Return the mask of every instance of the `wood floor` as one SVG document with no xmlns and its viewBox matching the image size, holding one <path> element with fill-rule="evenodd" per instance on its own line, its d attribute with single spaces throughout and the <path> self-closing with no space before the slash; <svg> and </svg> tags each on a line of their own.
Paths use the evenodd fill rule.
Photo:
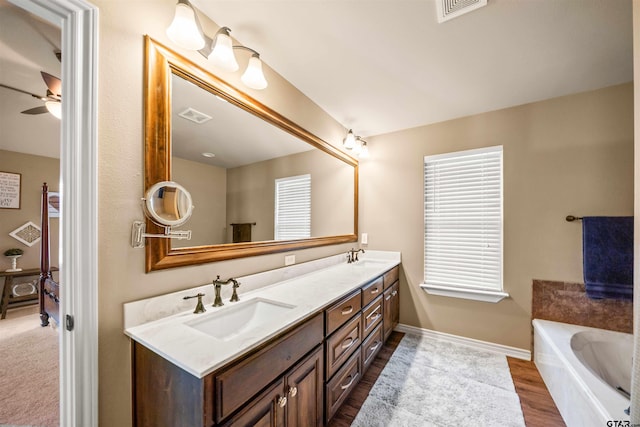
<svg viewBox="0 0 640 427">
<path fill-rule="evenodd" d="M 565 425 L 534 363 L 507 357 L 515 387 L 520 399 L 525 421 L 526 427 L 561 427 Z M 399 332 L 393 332 L 359 383 L 328 425 L 330 427 L 349 427 L 352 423 L 378 377 L 398 345 L 404 334 Z"/>
</svg>

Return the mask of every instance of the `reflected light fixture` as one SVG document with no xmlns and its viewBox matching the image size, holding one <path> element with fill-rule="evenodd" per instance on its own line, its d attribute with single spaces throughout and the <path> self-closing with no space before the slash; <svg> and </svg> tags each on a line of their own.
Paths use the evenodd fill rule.
<svg viewBox="0 0 640 427">
<path fill-rule="evenodd" d="M 247 87 L 258 90 L 265 89 L 268 85 L 262 69 L 262 62 L 258 52 L 245 46 L 234 45 L 230 35 L 231 30 L 227 27 L 221 27 L 212 38 L 208 37 L 203 33 L 194 8 L 188 0 L 178 0 L 176 7 L 176 13 L 173 21 L 167 30 L 168 37 L 180 47 L 190 50 L 196 50 L 210 61 L 215 66 L 229 72 L 233 72 L 240 69 L 234 53 L 234 49 L 243 49 L 251 52 L 247 67 L 240 79 Z"/>
<path fill-rule="evenodd" d="M 45 106 L 48 112 L 58 119 L 61 119 L 62 112 L 61 107 L 61 102 L 57 101 L 49 100 L 45 102 Z"/>
<path fill-rule="evenodd" d="M 367 142 L 359 136 L 354 135 L 353 131 L 350 128 L 347 134 L 343 141 L 343 147 L 348 150 L 352 150 L 352 153 L 356 156 L 362 159 L 369 157 L 369 151 L 367 146 Z"/>
<path fill-rule="evenodd" d="M 194 9 L 191 5 L 188 0 L 178 0 L 173 21 L 166 31 L 168 37 L 179 46 L 186 49 L 195 50 L 202 49 L 205 45 L 205 39 L 201 31 Z"/>
</svg>

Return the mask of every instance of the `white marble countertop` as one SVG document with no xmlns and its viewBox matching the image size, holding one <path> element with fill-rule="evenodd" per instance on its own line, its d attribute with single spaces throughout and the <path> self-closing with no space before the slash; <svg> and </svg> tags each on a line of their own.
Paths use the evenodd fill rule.
<svg viewBox="0 0 640 427">
<path fill-rule="evenodd" d="M 369 251 L 364 255 L 360 255 L 360 261 L 349 265 L 345 261 L 271 284 L 243 293 L 242 284 L 239 290 L 241 302 L 231 303 L 225 297 L 223 307 L 211 307 L 210 295 L 205 301 L 207 312 L 193 315 L 196 300 L 189 300 L 190 310 L 174 314 L 141 324 L 126 321 L 127 305 L 137 307 L 150 306 L 149 300 L 125 304 L 125 334 L 200 379 L 287 329 L 382 274 L 400 263 L 400 252 Z M 231 310 L 256 299 L 264 299 L 294 307 L 269 317 L 269 320 L 234 336 L 218 339 L 189 325 L 195 322 L 200 323 L 227 310 Z M 182 299 L 183 291 L 172 297 L 176 302 Z M 275 270 L 283 272 L 279 277 L 286 277 L 287 268 Z M 214 286 L 207 285 L 211 294 Z M 273 272 L 265 272 L 270 275 L 274 278 Z M 198 291 L 201 287 L 190 291 Z"/>
</svg>

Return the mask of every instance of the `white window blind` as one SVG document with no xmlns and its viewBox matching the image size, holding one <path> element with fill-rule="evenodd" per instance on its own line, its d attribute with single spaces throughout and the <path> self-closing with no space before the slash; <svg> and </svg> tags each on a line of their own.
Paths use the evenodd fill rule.
<svg viewBox="0 0 640 427">
<path fill-rule="evenodd" d="M 502 146 L 424 157 L 425 258 L 425 285 L 449 288 L 460 288 L 482 291 L 502 291 L 502 236 L 503 232 L 502 183 Z"/>
<path fill-rule="evenodd" d="M 304 238 L 309 238 L 311 231 L 311 175 L 304 175 L 275 179 L 276 192 L 275 190 L 275 240 L 286 240 Z"/>
</svg>

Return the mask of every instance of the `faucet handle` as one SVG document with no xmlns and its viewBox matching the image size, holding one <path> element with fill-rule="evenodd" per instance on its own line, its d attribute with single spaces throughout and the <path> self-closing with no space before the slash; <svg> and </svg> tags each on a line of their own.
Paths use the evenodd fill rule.
<svg viewBox="0 0 640 427">
<path fill-rule="evenodd" d="M 230 297 L 230 302 L 235 302 L 239 301 L 239 298 L 237 293 L 237 289 L 240 285 L 241 284 L 239 281 L 235 280 L 233 280 L 233 287 L 232 285 L 233 291 L 231 299 Z"/>
<path fill-rule="evenodd" d="M 197 295 L 188 296 L 184 296 L 183 299 L 185 300 L 195 298 L 197 297 L 198 299 L 194 312 L 194 314 L 197 314 L 202 313 L 206 311 L 202 302 L 202 297 L 206 295 L 202 293 L 198 293 Z"/>
</svg>

